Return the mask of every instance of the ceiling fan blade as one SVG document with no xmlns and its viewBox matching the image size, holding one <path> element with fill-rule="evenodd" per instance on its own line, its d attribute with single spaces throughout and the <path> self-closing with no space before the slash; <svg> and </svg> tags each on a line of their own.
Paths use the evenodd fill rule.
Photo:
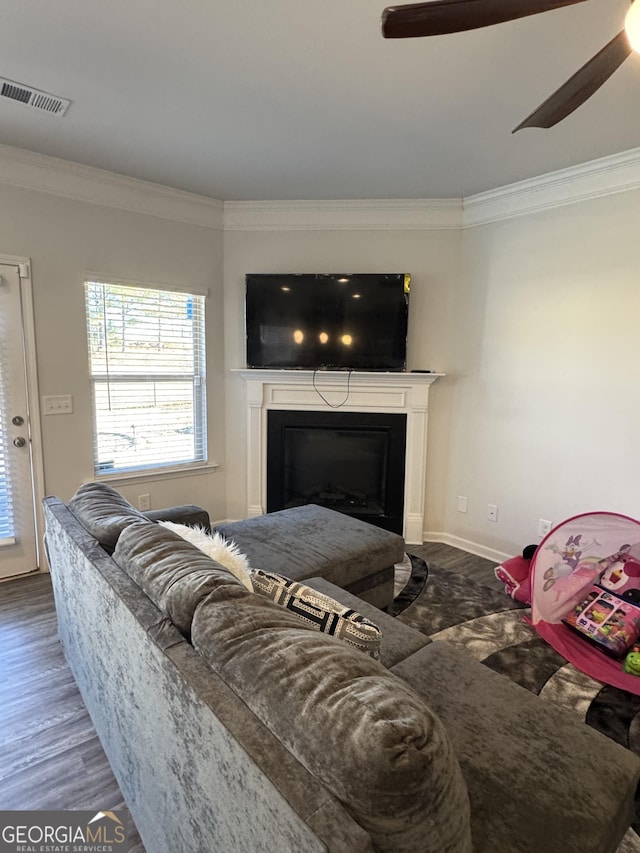
<svg viewBox="0 0 640 853">
<path fill-rule="evenodd" d="M 382 33 L 385 38 L 400 38 L 439 35 L 484 27 L 528 16 L 566 6 L 574 5 L 585 0 L 432 0 L 428 2 L 388 7 L 382 13 Z"/>
<path fill-rule="evenodd" d="M 583 66 L 564 84 L 512 131 L 513 133 L 525 127 L 551 128 L 580 106 L 602 86 L 631 53 L 632 49 L 624 29 L 608 43 L 605 47 Z"/>
</svg>

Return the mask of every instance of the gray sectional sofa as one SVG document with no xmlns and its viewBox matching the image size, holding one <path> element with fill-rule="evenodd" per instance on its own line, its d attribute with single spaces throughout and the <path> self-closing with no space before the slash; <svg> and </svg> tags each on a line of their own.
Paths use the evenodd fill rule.
<svg viewBox="0 0 640 853">
<path fill-rule="evenodd" d="M 375 569 L 368 573 L 361 553 L 356 580 L 350 579 L 338 545 L 349 532 L 364 543 L 370 526 L 352 528 L 342 517 L 334 520 L 341 535 L 325 535 L 334 514 L 321 518 L 322 535 L 304 543 L 304 566 L 293 552 L 280 573 L 303 572 L 306 583 L 374 621 L 383 630 L 379 661 L 337 638 L 313 630 L 294 613 L 243 586 L 231 572 L 168 529 L 151 521 L 105 485 L 88 483 L 66 504 L 56 497 L 45 498 L 46 538 L 62 646 L 148 853 L 300 853 L 306 851 L 417 853 L 541 853 L 614 853 L 630 822 L 640 770 L 640 760 L 581 722 L 441 642 L 433 642 L 332 581 L 369 585 L 399 543 L 374 534 Z M 204 520 L 198 507 L 168 510 L 171 520 Z M 290 536 L 295 515 L 269 521 L 272 545 L 279 526 Z M 250 551 L 250 521 L 238 529 Z M 259 548 L 250 559 L 260 569 Z M 274 545 L 272 561 L 282 560 Z"/>
</svg>

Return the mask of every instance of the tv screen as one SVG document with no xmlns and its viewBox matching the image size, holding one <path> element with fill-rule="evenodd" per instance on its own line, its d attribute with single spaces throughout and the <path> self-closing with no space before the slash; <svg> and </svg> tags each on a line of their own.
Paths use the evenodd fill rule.
<svg viewBox="0 0 640 853">
<path fill-rule="evenodd" d="M 246 317 L 247 365 L 252 368 L 351 369 L 360 370 L 401 371 L 406 369 L 406 346 L 408 319 L 409 276 L 404 274 L 246 274 Z"/>
</svg>

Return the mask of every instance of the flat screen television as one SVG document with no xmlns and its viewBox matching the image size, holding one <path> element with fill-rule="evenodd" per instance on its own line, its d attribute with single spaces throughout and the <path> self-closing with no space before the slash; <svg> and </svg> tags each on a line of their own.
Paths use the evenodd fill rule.
<svg viewBox="0 0 640 853">
<path fill-rule="evenodd" d="M 406 351 L 410 276 L 406 274 L 246 274 L 246 324 L 247 366 L 251 368 L 310 369 L 346 369 L 380 371 L 402 371 L 406 369 Z"/>
</svg>

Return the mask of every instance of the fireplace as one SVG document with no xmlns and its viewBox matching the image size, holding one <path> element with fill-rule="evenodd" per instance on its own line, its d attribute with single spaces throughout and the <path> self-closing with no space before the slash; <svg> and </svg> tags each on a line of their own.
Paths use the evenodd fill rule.
<svg viewBox="0 0 640 853">
<path fill-rule="evenodd" d="M 403 470 L 403 496 L 399 505 L 403 514 L 403 534 L 407 544 L 422 544 L 425 527 L 425 502 L 429 387 L 444 374 L 417 372 L 363 372 L 288 370 L 239 369 L 231 371 L 245 383 L 246 429 L 245 435 L 246 493 L 243 517 L 259 516 L 273 506 L 267 496 L 268 423 L 273 413 L 282 412 L 290 413 L 342 415 L 356 414 L 360 424 L 366 424 L 367 415 L 401 415 L 405 422 L 406 440 L 401 461 L 393 459 L 387 463 L 387 470 Z M 347 489 L 331 489 L 328 498 L 334 502 L 341 500 Z M 398 486 L 386 484 L 386 498 Z M 359 493 L 367 489 L 355 489 L 354 501 Z M 346 432 L 352 431 L 352 424 L 347 424 Z M 369 438 L 370 444 L 375 442 L 376 438 Z M 344 486 L 341 476 L 338 486 Z"/>
<path fill-rule="evenodd" d="M 406 414 L 329 411 L 292 411 L 270 410 L 267 419 L 267 512 L 313 503 L 328 507 L 400 534 L 403 532 Z"/>
</svg>

